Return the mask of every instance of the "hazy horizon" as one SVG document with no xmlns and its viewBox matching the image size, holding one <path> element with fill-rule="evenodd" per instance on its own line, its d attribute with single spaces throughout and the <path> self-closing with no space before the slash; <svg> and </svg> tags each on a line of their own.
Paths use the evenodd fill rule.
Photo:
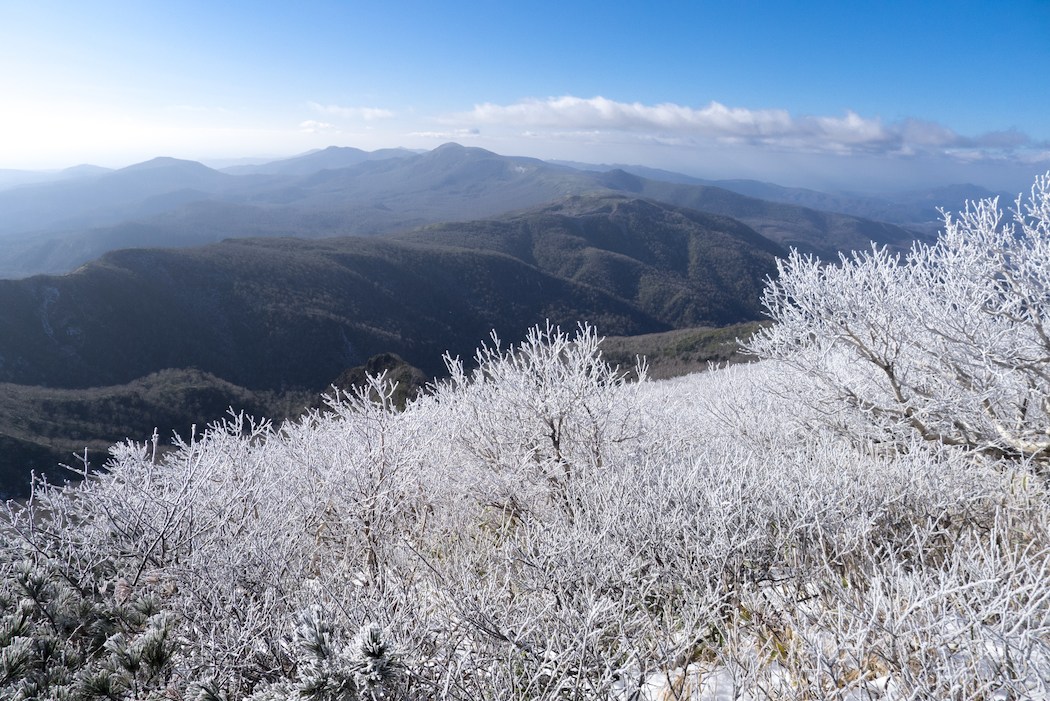
<svg viewBox="0 0 1050 701">
<path fill-rule="evenodd" d="M 44 0 L 0 5 L 0 95 L 0 169 L 59 169 L 87 163 L 116 168 L 164 155 L 215 164 L 233 159 L 274 160 L 329 146 L 430 149 L 450 140 L 503 154 L 599 164 L 620 163 L 660 168 L 711 179 L 749 178 L 825 190 L 887 190 L 965 182 L 1012 191 L 1028 187 L 1033 175 L 1050 169 L 1050 93 L 1033 85 L 1033 74 L 1050 59 L 1050 5 L 1033 0 L 1013 3 L 809 3 L 804 10 L 777 3 L 745 2 L 722 6 L 688 3 L 646 8 L 590 3 L 534 3 L 524 7 L 465 2 L 436 8 L 420 1 L 364 8 L 326 0 L 298 6 L 189 2 L 166 8 L 113 0 L 90 5 Z"/>
</svg>

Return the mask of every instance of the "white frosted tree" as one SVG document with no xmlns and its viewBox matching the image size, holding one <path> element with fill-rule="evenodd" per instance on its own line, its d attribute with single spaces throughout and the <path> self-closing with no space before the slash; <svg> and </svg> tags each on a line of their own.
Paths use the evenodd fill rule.
<svg viewBox="0 0 1050 701">
<path fill-rule="evenodd" d="M 1044 472 L 1050 459 L 1050 173 L 1037 178 L 1026 201 L 1018 197 L 1010 218 L 1005 218 L 995 198 L 969 204 L 959 215 L 944 214 L 944 232 L 934 244 L 917 243 L 903 259 L 878 248 L 844 257 L 836 267 L 796 252 L 779 264 L 779 279 L 769 282 L 763 302 L 774 324 L 760 331 L 747 345 L 754 355 L 786 361 L 818 380 L 823 392 L 815 396 L 838 422 L 833 402 L 844 401 L 866 418 L 878 438 L 895 440 L 912 431 L 929 440 L 1032 463 Z"/>
</svg>

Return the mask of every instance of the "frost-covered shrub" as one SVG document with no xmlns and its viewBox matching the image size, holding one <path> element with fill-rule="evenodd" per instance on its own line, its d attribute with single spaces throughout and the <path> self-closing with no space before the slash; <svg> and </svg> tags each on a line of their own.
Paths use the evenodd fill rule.
<svg viewBox="0 0 1050 701">
<path fill-rule="evenodd" d="M 1050 694 L 1048 495 L 1040 480 L 1012 463 L 903 434 L 890 443 L 856 433 L 855 419 L 827 420 L 841 405 L 807 401 L 820 383 L 787 364 L 769 361 L 661 383 L 631 382 L 601 361 L 598 335 L 586 326 L 572 336 L 545 326 L 516 348 L 483 347 L 474 372 L 452 362 L 452 379 L 397 412 L 382 376 L 358 394 L 332 396 L 329 409 L 277 428 L 236 414 L 160 458 L 152 445 L 118 445 L 105 472 L 69 488 L 39 487 L 28 506 L 8 505 L 0 564 L 0 697 L 251 699 L 442 699 L 899 698 L 1022 698 Z"/>
<path fill-rule="evenodd" d="M 912 432 L 926 439 L 1035 463 L 1043 470 L 1050 459 L 1050 173 L 1037 178 L 1026 203 L 1019 196 L 1011 222 L 1004 223 L 996 198 L 977 202 L 955 217 L 945 214 L 945 230 L 934 245 L 917 244 L 903 260 L 881 248 L 844 257 L 833 267 L 797 253 L 778 264 L 778 279 L 769 283 L 763 301 L 775 324 L 758 332 L 747 347 L 757 355 L 791 363 L 819 382 L 821 401 L 845 402 L 883 432 L 886 441 Z M 842 421 L 841 414 L 831 410 L 833 420 Z"/>
<path fill-rule="evenodd" d="M 313 607 L 302 614 L 293 637 L 294 648 L 292 658 L 295 668 L 295 679 L 260 686 L 249 698 L 254 701 L 279 700 L 294 698 L 321 701 L 368 701 L 399 696 L 399 685 L 402 675 L 402 665 L 385 640 L 383 632 L 375 625 L 366 625 L 348 642 L 342 632 L 333 627 L 329 618 L 317 607 Z M 199 697 L 204 701 L 218 701 L 224 697 L 212 679 L 200 684 Z"/>
<path fill-rule="evenodd" d="M 628 373 L 601 360 L 600 339 L 594 327 L 582 324 L 574 337 L 550 325 L 532 329 L 520 345 L 504 350 L 495 334 L 490 345 L 482 345 L 474 358 L 476 368 L 468 373 L 462 360 L 445 357 L 450 377 L 438 386 L 432 400 L 455 417 L 455 435 L 448 438 L 471 457 L 471 464 L 478 469 L 478 480 L 490 491 L 491 506 L 514 513 L 522 509 L 539 508 L 541 501 L 570 513 L 575 507 L 571 493 L 578 482 L 599 478 L 617 446 L 639 436 L 632 398 L 635 386 L 627 382 Z M 645 366 L 634 369 L 644 383 Z"/>
</svg>

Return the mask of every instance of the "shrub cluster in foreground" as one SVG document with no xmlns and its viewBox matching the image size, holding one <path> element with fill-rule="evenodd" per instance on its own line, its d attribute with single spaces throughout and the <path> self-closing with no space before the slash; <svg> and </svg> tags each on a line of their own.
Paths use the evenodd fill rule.
<svg viewBox="0 0 1050 701">
<path fill-rule="evenodd" d="M 238 415 L 159 461 L 148 444 L 116 447 L 108 471 L 74 487 L 38 489 L 28 508 L 10 506 L 2 567 L 0 682 L 5 698 L 393 699 L 686 698 L 1018 698 L 1050 690 L 1047 495 L 1041 483 L 1021 467 L 918 439 L 896 447 L 862 443 L 826 427 L 820 408 L 795 399 L 810 380 L 772 362 L 728 369 L 667 383 L 626 383 L 600 360 L 593 330 L 574 337 L 540 329 L 514 351 L 484 348 L 477 372 L 455 372 L 436 392 L 396 412 L 380 379 L 368 393 L 333 398 L 332 410 L 277 429 Z"/>
<path fill-rule="evenodd" d="M 159 459 L 154 444 L 117 446 L 105 472 L 68 488 L 39 487 L 27 507 L 9 504 L 0 561 L 0 694 L 10 699 L 610 699 L 1017 699 L 1050 697 L 1050 503 L 1038 455 L 942 439 L 829 391 L 834 361 L 859 366 L 846 348 L 828 348 L 818 376 L 792 355 L 664 383 L 632 382 L 602 362 L 596 332 L 585 326 L 574 336 L 538 328 L 518 347 L 483 346 L 472 372 L 450 358 L 451 379 L 397 412 L 391 386 L 376 376 L 360 393 L 333 397 L 329 408 L 278 428 L 237 414 Z M 866 389 L 885 400 L 877 372 Z"/>
</svg>

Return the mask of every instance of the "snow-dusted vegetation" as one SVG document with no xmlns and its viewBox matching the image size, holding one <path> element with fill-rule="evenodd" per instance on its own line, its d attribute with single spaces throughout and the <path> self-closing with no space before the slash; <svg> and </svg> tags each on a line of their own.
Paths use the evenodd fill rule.
<svg viewBox="0 0 1050 701">
<path fill-rule="evenodd" d="M 381 377 L 358 395 L 332 397 L 330 410 L 278 428 L 237 415 L 160 459 L 152 445 L 118 445 L 106 472 L 72 487 L 38 489 L 28 506 L 9 505 L 0 573 L 0 687 L 4 698 L 393 699 L 1018 699 L 1050 696 L 1050 497 L 1045 486 L 1048 291 L 1045 254 L 1050 198 L 1045 178 L 1037 183 L 1023 232 L 980 238 L 993 221 L 982 208 L 950 225 L 947 237 L 898 266 L 877 252 L 833 270 L 792 259 L 767 299 L 778 325 L 751 345 L 768 360 L 666 382 L 631 382 L 602 362 L 595 330 L 536 329 L 519 347 L 483 346 L 473 371 L 450 359 L 450 379 L 399 413 Z M 809 311 L 807 292 L 843 309 Z M 956 271 L 969 250 L 987 266 Z"/>
<path fill-rule="evenodd" d="M 1033 460 L 1043 467 L 1050 457 L 1050 173 L 1037 178 L 1028 201 L 1016 200 L 1012 221 L 1006 223 L 995 199 L 972 204 L 956 218 L 945 214 L 945 230 L 934 245 L 917 244 L 903 262 L 878 249 L 844 258 L 834 268 L 796 254 L 778 264 L 780 277 L 767 287 L 764 302 L 776 324 L 759 333 L 750 346 L 759 355 L 783 359 L 817 380 L 829 397 L 841 400 L 891 435 L 912 431 L 927 439 L 1013 459 Z"/>
</svg>

